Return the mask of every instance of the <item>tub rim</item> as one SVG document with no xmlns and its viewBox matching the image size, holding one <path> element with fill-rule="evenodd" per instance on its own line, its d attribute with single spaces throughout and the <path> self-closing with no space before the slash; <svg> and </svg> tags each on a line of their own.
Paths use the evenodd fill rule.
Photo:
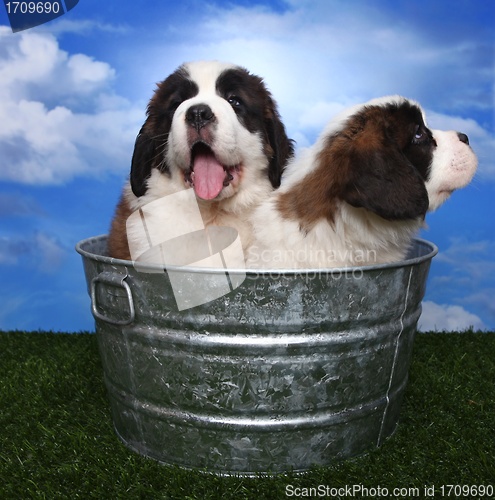
<svg viewBox="0 0 495 500">
<path fill-rule="evenodd" d="M 438 247 L 433 243 L 423 238 L 415 237 L 411 240 L 411 247 L 422 247 L 426 254 L 394 262 L 371 265 L 316 268 L 292 268 L 288 269 L 280 268 L 215 268 L 184 266 L 165 266 L 139 263 L 135 266 L 135 261 L 114 258 L 109 256 L 93 253 L 83 248 L 91 243 L 108 239 L 108 233 L 82 239 L 75 245 L 75 249 L 82 257 L 95 261 L 116 266 L 135 267 L 139 271 L 146 273 L 146 269 L 152 273 L 169 271 L 182 272 L 205 274 L 238 274 L 274 276 L 272 275 L 284 276 L 314 274 L 331 274 L 376 271 L 417 265 L 430 260 L 438 254 Z"/>
</svg>

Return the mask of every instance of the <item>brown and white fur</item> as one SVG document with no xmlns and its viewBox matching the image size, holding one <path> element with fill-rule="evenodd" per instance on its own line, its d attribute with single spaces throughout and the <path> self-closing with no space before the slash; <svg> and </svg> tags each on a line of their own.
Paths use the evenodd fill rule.
<svg viewBox="0 0 495 500">
<path fill-rule="evenodd" d="M 249 221 L 252 210 L 280 184 L 281 175 L 286 163 L 293 153 L 293 145 L 287 136 L 275 103 L 261 79 L 240 67 L 215 61 L 200 61 L 185 64 L 159 84 L 147 108 L 147 118 L 137 137 L 133 154 L 129 183 L 125 186 L 112 223 L 108 241 L 109 256 L 127 260 L 131 258 L 128 238 L 135 238 L 131 246 L 140 252 L 146 250 L 146 241 L 137 241 L 142 233 L 134 224 L 140 218 L 135 218 L 126 226 L 129 215 L 154 201 L 182 190 L 193 189 L 205 227 L 209 225 L 229 226 L 238 230 L 244 249 L 251 243 L 252 231 Z M 163 214 L 164 221 L 176 220 L 179 225 L 185 216 L 178 205 L 175 213 Z M 161 214 L 155 214 L 159 228 Z"/>
<path fill-rule="evenodd" d="M 466 135 L 458 132 L 427 129 L 424 113 L 418 103 L 399 96 L 389 96 L 355 106 L 340 115 L 329 123 L 314 145 L 298 155 L 289 163 L 280 188 L 254 212 L 253 219 L 257 237 L 247 254 L 247 265 L 252 268 L 325 268 L 386 263 L 402 260 L 407 254 L 412 238 L 423 225 L 426 212 L 435 210 L 457 189 L 466 186 L 472 178 L 477 167 L 477 158 L 471 149 Z"/>
</svg>

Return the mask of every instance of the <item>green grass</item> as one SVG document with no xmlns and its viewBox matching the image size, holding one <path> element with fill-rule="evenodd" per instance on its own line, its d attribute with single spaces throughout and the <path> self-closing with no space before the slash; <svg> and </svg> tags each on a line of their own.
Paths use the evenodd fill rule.
<svg viewBox="0 0 495 500">
<path fill-rule="evenodd" d="M 71 334 L 0 332 L 0 499 L 44 498 L 49 499 L 259 499 L 286 498 L 286 487 L 315 488 L 321 485 L 332 487 L 360 484 L 370 488 L 418 487 L 422 493 L 424 486 L 495 484 L 495 333 L 419 334 L 416 340 L 409 384 L 401 414 L 401 420 L 397 433 L 379 449 L 353 460 L 314 469 L 306 474 L 255 478 L 221 477 L 163 466 L 129 451 L 114 434 L 105 391 L 95 334 Z"/>
</svg>

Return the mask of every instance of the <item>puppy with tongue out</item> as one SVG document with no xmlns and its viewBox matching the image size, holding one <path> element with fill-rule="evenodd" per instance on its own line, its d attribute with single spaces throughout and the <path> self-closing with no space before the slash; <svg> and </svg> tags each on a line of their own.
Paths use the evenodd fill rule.
<svg viewBox="0 0 495 500">
<path fill-rule="evenodd" d="M 148 105 L 146 120 L 137 137 L 133 154 L 129 182 L 125 186 L 112 223 L 108 241 L 109 254 L 115 258 L 130 259 L 128 238 L 135 238 L 132 224 L 125 224 L 132 213 L 154 201 L 185 189 L 194 189 L 204 226 L 213 225 L 232 227 L 238 231 L 244 248 L 248 247 L 252 239 L 252 228 L 249 222 L 251 212 L 271 191 L 279 186 L 283 169 L 293 153 L 293 143 L 287 136 L 275 103 L 261 79 L 238 66 L 214 61 L 200 61 L 184 64 L 159 84 Z M 178 225 L 188 215 L 177 205 L 176 212 L 163 214 L 164 224 L 172 222 Z"/>
</svg>

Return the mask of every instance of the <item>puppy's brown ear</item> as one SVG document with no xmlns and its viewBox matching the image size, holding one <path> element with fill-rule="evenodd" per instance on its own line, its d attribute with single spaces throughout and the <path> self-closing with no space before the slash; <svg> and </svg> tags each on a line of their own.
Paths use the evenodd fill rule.
<svg viewBox="0 0 495 500">
<path fill-rule="evenodd" d="M 147 187 L 146 183 L 151 174 L 151 170 L 154 165 L 159 154 L 159 146 L 157 141 L 146 130 L 146 122 L 142 127 L 136 139 L 131 163 L 130 182 L 133 193 L 138 197 L 142 196 L 146 193 Z"/>
<path fill-rule="evenodd" d="M 288 161 L 294 155 L 294 148 L 293 141 L 287 137 L 286 131 L 276 107 L 275 103 L 270 97 L 265 120 L 265 127 L 268 143 L 272 151 L 267 153 L 271 156 L 268 168 L 268 173 L 269 179 L 273 187 L 276 188 L 280 186 L 282 174 Z"/>
<path fill-rule="evenodd" d="M 424 217 L 427 211 L 429 203 L 428 196 L 424 182 L 419 173 L 403 153 L 392 145 L 387 149 L 378 148 L 361 151 L 354 149 L 349 159 L 351 163 L 349 170 L 351 173 L 344 191 L 343 199 L 353 206 L 365 208 L 388 220 L 403 220 Z"/>
</svg>

